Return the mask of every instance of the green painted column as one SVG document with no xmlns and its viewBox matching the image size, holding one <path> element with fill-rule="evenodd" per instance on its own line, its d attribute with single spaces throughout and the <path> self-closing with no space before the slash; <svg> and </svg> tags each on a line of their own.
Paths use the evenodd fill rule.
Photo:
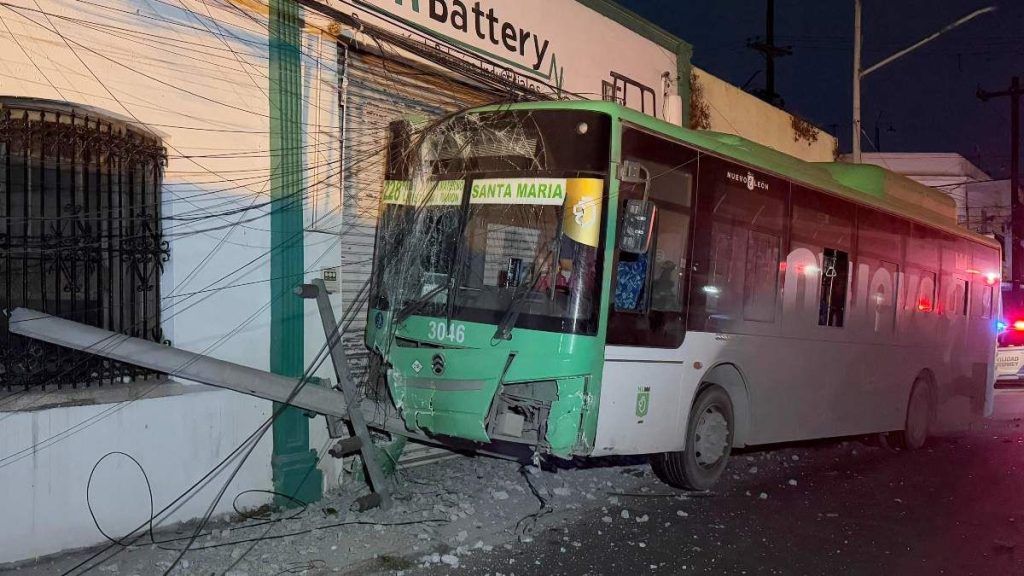
<svg viewBox="0 0 1024 576">
<path fill-rule="evenodd" d="M 272 210 L 271 221 L 271 324 L 270 365 L 273 373 L 298 378 L 304 374 L 304 301 L 293 292 L 294 287 L 303 281 L 304 265 L 303 200 L 304 196 L 301 63 L 300 56 L 302 25 L 299 6 L 292 0 L 270 0 L 269 31 L 269 88 Z M 322 474 L 316 466 L 316 452 L 309 447 L 309 420 L 302 411 L 290 407 L 274 422 L 272 468 L 275 491 L 304 502 L 314 502 L 322 497 Z M 278 496 L 275 503 L 282 506 L 296 505 L 293 500 Z"/>
</svg>

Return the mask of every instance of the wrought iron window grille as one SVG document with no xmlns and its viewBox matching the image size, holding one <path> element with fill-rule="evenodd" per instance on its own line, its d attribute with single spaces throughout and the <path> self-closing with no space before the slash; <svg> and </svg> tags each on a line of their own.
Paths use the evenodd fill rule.
<svg viewBox="0 0 1024 576">
<path fill-rule="evenodd" d="M 14 308 L 25 307 L 133 336 L 163 342 L 160 320 L 160 275 L 170 255 L 169 244 L 162 238 L 160 194 L 167 153 L 160 139 L 108 114 L 91 108 L 47 100 L 0 98 L 0 327 L 0 394 L 112 385 L 160 376 L 143 369 L 9 334 L 9 314 Z"/>
</svg>

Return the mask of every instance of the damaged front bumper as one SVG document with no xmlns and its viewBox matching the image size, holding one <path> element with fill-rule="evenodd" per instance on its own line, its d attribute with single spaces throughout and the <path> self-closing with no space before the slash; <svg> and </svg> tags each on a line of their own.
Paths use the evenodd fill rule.
<svg viewBox="0 0 1024 576">
<path fill-rule="evenodd" d="M 406 426 L 411 432 L 427 434 L 441 441 L 448 437 L 477 443 L 508 442 L 533 446 L 540 452 L 565 458 L 590 454 L 594 433 L 585 425 L 587 412 L 597 405 L 591 400 L 592 364 L 573 335 L 521 332 L 510 342 L 492 342 L 494 326 L 464 324 L 466 331 L 465 346 L 442 345 L 424 338 L 423 318 L 410 318 L 397 332 L 389 347 L 372 346 L 383 357 L 386 368 L 388 390 Z M 487 342 L 481 346 L 473 346 L 473 342 Z"/>
</svg>

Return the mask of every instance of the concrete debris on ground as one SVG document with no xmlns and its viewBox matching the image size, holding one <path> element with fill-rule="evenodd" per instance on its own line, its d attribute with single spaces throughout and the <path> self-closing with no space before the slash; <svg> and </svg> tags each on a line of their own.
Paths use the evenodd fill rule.
<svg viewBox="0 0 1024 576">
<path fill-rule="evenodd" d="M 681 493 L 661 484 L 640 460 L 623 462 L 593 461 L 580 468 L 564 462 L 544 469 L 488 458 L 459 457 L 399 472 L 393 510 L 355 513 L 350 506 L 367 488 L 348 478 L 342 490 L 300 512 L 256 510 L 256 518 L 218 518 L 206 528 L 171 576 L 351 575 L 438 576 L 481 574 L 488 576 L 552 576 L 562 574 L 758 574 L 823 573 L 932 575 L 949 568 L 977 567 L 976 574 L 1024 574 L 1018 543 L 1022 500 L 1018 445 L 1024 445 L 1020 421 L 989 425 L 969 434 L 934 441 L 926 450 L 896 454 L 884 448 L 851 440 L 827 441 L 784 447 L 739 450 L 715 492 Z M 166 573 L 197 525 L 190 523 L 157 531 L 155 545 L 146 538 L 112 556 L 103 556 L 87 573 L 108 576 L 148 576 Z M 1 569 L 22 576 L 60 575 L 95 552 L 87 549 Z M 231 486 L 226 498 L 256 486 Z M 885 526 L 884 538 L 878 538 L 877 526 Z M 951 468 L 968 474 L 947 475 Z"/>
<path fill-rule="evenodd" d="M 605 523 L 619 517 L 638 524 L 649 521 L 646 515 L 630 519 L 630 512 L 622 507 L 629 498 L 612 495 L 649 492 L 659 485 L 645 464 L 575 468 L 562 465 L 551 470 L 485 457 L 461 457 L 401 471 L 396 478 L 395 505 L 390 511 L 372 510 L 361 514 L 350 510 L 355 499 L 367 491 L 363 484 L 347 479 L 341 492 L 329 495 L 297 515 L 295 510 L 281 510 L 268 517 L 214 519 L 171 573 L 175 576 L 222 574 L 249 576 L 284 574 L 384 574 L 411 573 L 434 566 L 457 570 L 465 557 L 530 543 L 538 531 L 595 510 L 606 510 Z M 194 522 L 158 531 L 155 545 L 147 537 L 96 567 L 109 576 L 161 574 L 169 568 L 195 528 Z M 20 566 L 19 575 L 30 576 L 60 573 L 88 557 L 91 551 L 79 551 Z M 583 544 L 568 543 L 573 551 Z M 235 493 L 250 487 L 233 487 Z"/>
<path fill-rule="evenodd" d="M 172 571 L 172 576 L 202 575 L 251 576 L 286 574 L 379 574 L 409 576 L 416 574 L 469 574 L 486 562 L 493 576 L 516 574 L 523 576 L 541 573 L 546 567 L 534 565 L 529 551 L 546 546 L 571 563 L 595 554 L 593 539 L 612 534 L 629 535 L 612 543 L 610 548 L 642 555 L 657 552 L 657 534 L 678 534 L 689 557 L 729 544 L 726 523 L 718 510 L 724 505 L 737 505 L 753 518 L 757 517 L 750 500 L 765 502 L 757 510 L 773 510 L 821 484 L 811 471 L 821 466 L 832 467 L 853 451 L 881 454 L 882 450 L 845 441 L 815 446 L 737 452 L 729 471 L 714 492 L 686 493 L 659 483 L 643 460 L 590 462 L 580 467 L 560 461 L 542 468 L 486 457 L 457 457 L 399 472 L 395 479 L 394 506 L 390 511 L 353 512 L 352 503 L 368 489 L 349 477 L 341 489 L 297 514 L 295 510 L 260 511 L 252 518 L 218 518 L 206 527 L 187 555 Z M 156 545 L 146 539 L 97 564 L 98 573 L 110 576 L 142 576 L 166 572 L 195 528 L 194 522 L 158 531 Z M 19 566 L 19 576 L 58 575 L 90 555 L 92 551 L 79 551 Z M 848 521 L 847 510 L 824 508 L 814 511 L 817 519 L 839 527 Z M 988 545 L 997 551 L 1013 549 L 1015 541 L 1006 537 Z M 233 485 L 226 498 L 253 487 Z M 687 570 L 712 569 L 689 562 Z M 649 569 L 668 572 L 663 562 Z M 801 491 L 777 489 L 800 486 Z"/>
</svg>

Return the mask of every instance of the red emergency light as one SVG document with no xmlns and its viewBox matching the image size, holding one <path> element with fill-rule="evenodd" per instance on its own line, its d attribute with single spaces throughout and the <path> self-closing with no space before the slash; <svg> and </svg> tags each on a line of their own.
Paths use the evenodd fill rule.
<svg viewBox="0 0 1024 576">
<path fill-rule="evenodd" d="M 1011 322 L 1003 321 L 999 321 L 996 323 L 997 331 L 1001 333 L 1005 331 L 1009 331 L 1024 332 L 1024 320 L 1018 320 Z"/>
</svg>

